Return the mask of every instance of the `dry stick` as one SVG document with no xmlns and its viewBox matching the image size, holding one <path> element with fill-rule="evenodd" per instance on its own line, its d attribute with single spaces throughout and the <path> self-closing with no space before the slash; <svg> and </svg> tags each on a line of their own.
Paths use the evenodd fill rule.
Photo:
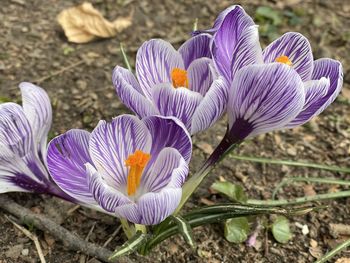
<svg viewBox="0 0 350 263">
<path fill-rule="evenodd" d="M 63 68 L 50 74 L 34 81 L 36 84 L 40 84 L 44 81 L 53 77 L 61 74 L 66 71 L 78 66 L 86 62 L 84 61 L 86 60 L 81 60 L 77 62 Z"/>
<path fill-rule="evenodd" d="M 108 258 L 112 255 L 111 251 L 98 245 L 88 242 L 73 234 L 69 231 L 63 227 L 57 224 L 48 218 L 43 215 L 34 213 L 28 209 L 18 204 L 10 198 L 4 194 L 0 194 L 0 208 L 9 213 L 19 218 L 23 222 L 28 222 L 32 223 L 35 227 L 41 230 L 49 233 L 58 240 L 59 240 L 71 250 L 75 251 L 79 251 L 85 254 L 103 261 L 108 263 Z M 120 258 L 120 262 L 133 262 L 126 258 Z"/>
<path fill-rule="evenodd" d="M 6 219 L 9 221 L 17 228 L 21 231 L 29 238 L 33 241 L 37 250 L 40 260 L 41 263 L 46 263 L 46 261 L 42 251 L 41 246 L 38 239 L 36 235 L 32 233 L 23 227 L 19 225 L 12 220 L 8 217 L 6 215 Z"/>
</svg>

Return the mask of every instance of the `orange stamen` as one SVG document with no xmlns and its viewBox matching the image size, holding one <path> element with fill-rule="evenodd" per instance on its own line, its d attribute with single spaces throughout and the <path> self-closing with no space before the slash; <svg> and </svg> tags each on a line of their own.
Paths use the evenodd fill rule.
<svg viewBox="0 0 350 263">
<path fill-rule="evenodd" d="M 277 62 L 283 63 L 289 66 L 292 66 L 293 65 L 291 60 L 289 60 L 289 57 L 284 55 L 278 57 L 274 60 Z"/>
<path fill-rule="evenodd" d="M 127 180 L 127 192 L 129 196 L 135 194 L 140 184 L 143 171 L 149 161 L 151 157 L 151 155 L 143 152 L 140 150 L 136 150 L 133 154 L 129 155 L 127 159 L 125 161 L 125 165 L 130 168 Z"/>
<path fill-rule="evenodd" d="M 176 88 L 180 87 L 184 87 L 188 88 L 188 82 L 187 71 L 179 68 L 174 68 L 171 72 L 171 77 L 173 86 Z"/>
</svg>

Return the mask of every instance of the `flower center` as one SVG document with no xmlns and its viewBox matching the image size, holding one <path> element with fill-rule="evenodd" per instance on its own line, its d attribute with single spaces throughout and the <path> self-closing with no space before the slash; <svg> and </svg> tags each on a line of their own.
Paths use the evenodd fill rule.
<svg viewBox="0 0 350 263">
<path fill-rule="evenodd" d="M 129 168 L 129 172 L 127 180 L 127 194 L 130 196 L 135 194 L 140 184 L 141 179 L 143 171 L 149 161 L 151 157 L 151 155 L 143 152 L 141 150 L 137 150 L 132 154 L 128 156 L 128 157 L 125 161 L 125 165 Z"/>
<path fill-rule="evenodd" d="M 171 77 L 173 86 L 176 88 L 180 87 L 184 87 L 188 88 L 188 82 L 187 71 L 179 68 L 174 68 L 171 72 Z"/>
<path fill-rule="evenodd" d="M 283 55 L 278 57 L 274 60 L 277 62 L 283 63 L 289 66 L 292 66 L 293 64 L 291 60 L 290 60 L 288 56 Z"/>
</svg>

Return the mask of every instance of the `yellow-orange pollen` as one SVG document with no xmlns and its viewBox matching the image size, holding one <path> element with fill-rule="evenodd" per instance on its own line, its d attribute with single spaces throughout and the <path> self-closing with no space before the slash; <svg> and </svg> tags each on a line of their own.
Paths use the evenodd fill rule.
<svg viewBox="0 0 350 263">
<path fill-rule="evenodd" d="M 129 155 L 127 159 L 125 160 L 125 164 L 128 168 L 129 166 L 129 171 L 127 181 L 127 194 L 130 196 L 135 194 L 140 184 L 143 171 L 149 161 L 151 157 L 151 155 L 143 152 L 140 150 L 136 150 L 133 154 Z"/>
<path fill-rule="evenodd" d="M 278 57 L 274 60 L 277 62 L 283 63 L 289 66 L 292 66 L 293 65 L 291 60 L 290 60 L 288 56 L 283 55 Z"/>
<path fill-rule="evenodd" d="M 184 87 L 188 88 L 188 82 L 187 71 L 179 68 L 174 68 L 171 72 L 171 77 L 173 86 L 176 88 L 180 87 Z"/>
</svg>

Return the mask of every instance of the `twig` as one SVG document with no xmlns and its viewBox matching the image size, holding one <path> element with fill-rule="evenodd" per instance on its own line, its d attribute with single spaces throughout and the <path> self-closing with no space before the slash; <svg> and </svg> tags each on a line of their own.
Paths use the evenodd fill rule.
<svg viewBox="0 0 350 263">
<path fill-rule="evenodd" d="M 0 208 L 9 213 L 19 218 L 23 222 L 29 222 L 37 228 L 50 234 L 58 240 L 59 240 L 69 249 L 75 251 L 80 251 L 85 254 L 98 259 L 105 262 L 108 262 L 108 258 L 112 255 L 111 251 L 107 249 L 92 243 L 88 242 L 73 234 L 62 226 L 58 225 L 54 222 L 48 218 L 43 215 L 34 213 L 28 209 L 20 205 L 15 202 L 5 194 L 0 194 Z M 133 262 L 127 258 L 120 258 L 118 262 Z"/>
<path fill-rule="evenodd" d="M 103 245 L 103 247 L 106 247 L 116 236 L 119 232 L 122 227 L 120 224 L 118 227 L 106 241 Z"/>
<path fill-rule="evenodd" d="M 64 67 L 63 68 L 48 75 L 34 81 L 34 83 L 39 84 L 45 81 L 46 80 L 58 75 L 62 74 L 64 72 L 80 65 L 86 62 L 84 61 L 86 60 L 81 60 L 68 66 Z"/>
<path fill-rule="evenodd" d="M 76 205 L 67 211 L 67 215 L 70 216 L 78 209 L 82 206 L 79 205 Z"/>
<path fill-rule="evenodd" d="M 36 235 L 32 233 L 23 227 L 19 225 L 12 220 L 8 217 L 6 215 L 7 220 L 9 221 L 17 228 L 21 231 L 29 238 L 33 241 L 37 250 L 38 256 L 39 254 L 40 262 L 42 263 L 46 263 L 46 261 L 42 251 L 41 246 L 38 239 Z"/>
</svg>

